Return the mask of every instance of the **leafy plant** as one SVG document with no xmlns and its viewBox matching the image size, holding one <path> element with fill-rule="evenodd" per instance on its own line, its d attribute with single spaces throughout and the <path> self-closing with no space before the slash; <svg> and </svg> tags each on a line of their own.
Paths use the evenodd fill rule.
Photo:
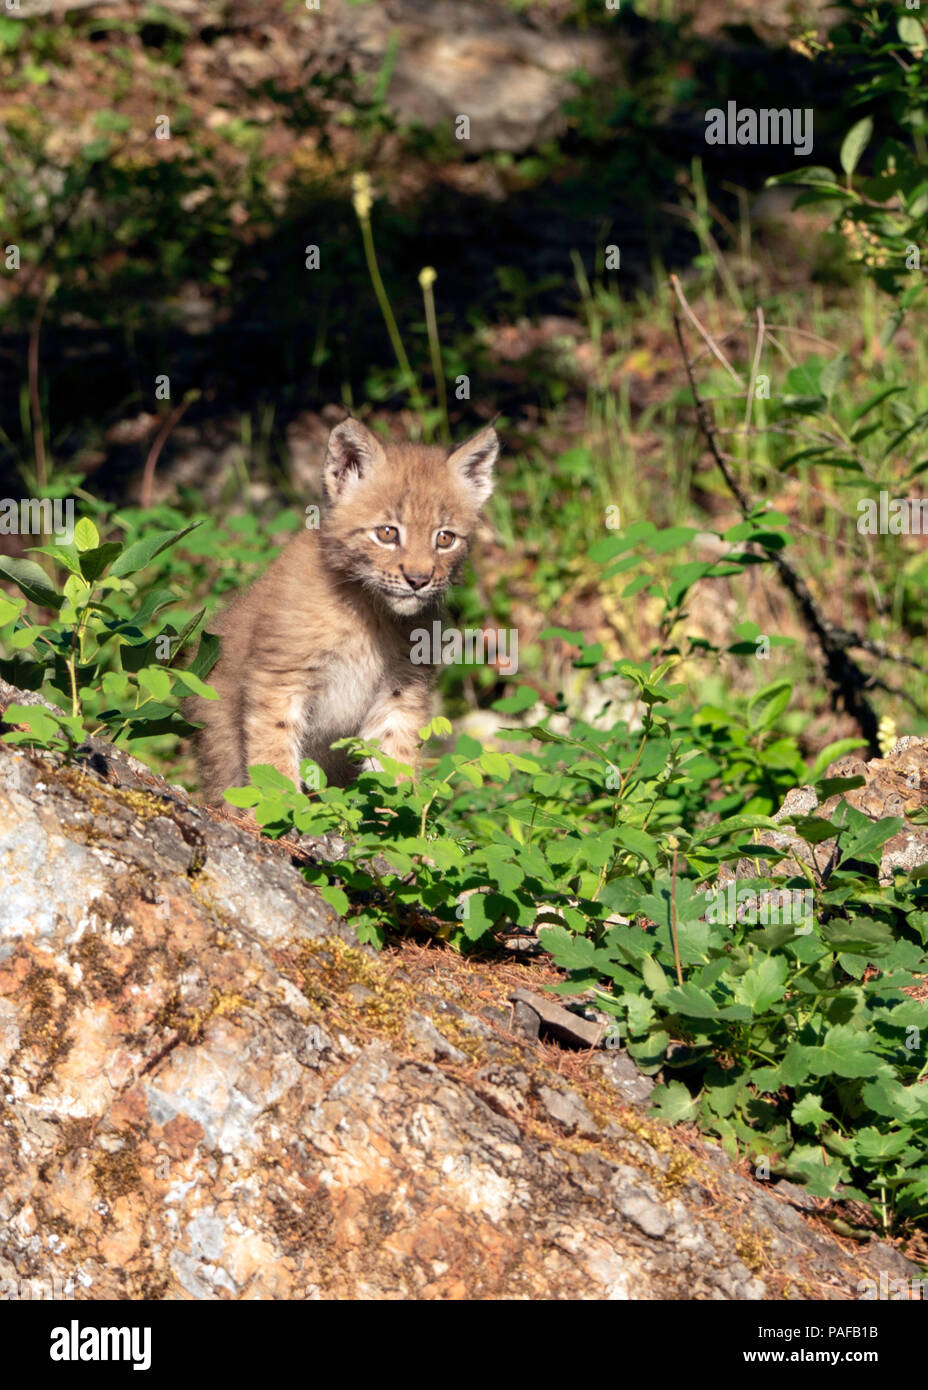
<svg viewBox="0 0 928 1390">
<path fill-rule="evenodd" d="M 824 166 L 812 166 L 773 178 L 769 182 L 807 185 L 795 206 L 824 204 L 834 212 L 836 229 L 843 235 L 849 256 L 899 301 L 889 334 L 924 291 L 920 256 L 928 233 L 928 160 L 924 116 L 925 92 L 924 61 L 928 38 L 918 15 L 896 6 L 874 5 L 851 11 L 833 29 L 828 56 L 854 67 L 852 104 L 867 111 L 846 129 L 839 151 L 840 174 Z M 866 155 L 870 171 L 860 173 Z"/>
<path fill-rule="evenodd" d="M 200 624 L 206 611 L 202 609 L 180 628 L 166 622 L 155 635 L 146 636 L 144 628 L 177 597 L 169 590 L 149 590 L 138 607 L 127 613 L 124 599 L 136 594 L 135 576 L 195 529 L 197 522 L 175 531 L 153 532 L 126 546 L 117 541 L 101 542 L 95 522 L 85 517 L 76 522 L 73 542 L 60 541 L 32 548 L 60 566 L 67 576 L 60 590 L 37 561 L 0 556 L 0 575 L 16 586 L 22 597 L 0 596 L 0 642 L 11 655 L 0 661 L 0 673 L 13 684 L 63 698 L 70 712 L 55 715 L 42 706 L 16 706 L 7 717 L 28 727 L 5 735 L 6 741 L 59 747 L 64 737 L 70 747 L 85 727 L 118 740 L 189 731 L 194 727 L 180 717 L 170 698 L 191 693 L 216 699 L 215 692 L 202 680 L 218 656 L 218 639 L 205 637 L 193 662 L 184 669 L 176 663 Z M 30 602 L 57 615 L 51 623 L 30 618 L 26 605 Z"/>
<path fill-rule="evenodd" d="M 928 1091 L 923 1053 L 928 1006 L 911 995 L 928 966 L 928 906 L 920 873 L 881 885 L 875 876 L 882 846 L 902 824 L 892 819 L 875 824 L 842 800 L 831 817 L 797 822 L 799 873 L 771 870 L 785 853 L 756 842 L 757 833 L 775 826 L 765 812 L 782 792 L 758 796 L 766 762 L 776 788 L 798 777 L 776 728 L 790 693 L 776 681 L 748 701 L 743 724 L 724 741 L 712 710 L 670 712 L 677 691 L 666 683 L 670 661 L 650 670 L 621 663 L 643 706 L 642 725 L 601 731 L 576 721 L 565 734 L 545 723 L 508 731 L 509 740 L 534 742 L 531 754 L 489 750 L 465 735 L 416 773 L 384 756 L 374 744 L 345 739 L 341 745 L 366 762 L 355 785 L 329 788 L 318 765 L 303 763 L 304 791 L 270 767 L 252 767 L 250 785 L 226 793 L 231 804 L 250 808 L 267 833 L 342 837 L 348 848 L 302 869 L 333 907 L 354 922 L 363 940 L 383 945 L 389 931 L 429 931 L 463 950 L 486 949 L 499 933 L 534 927 L 567 977 L 559 993 L 589 992 L 612 1021 L 609 1041 L 622 1041 L 643 1071 L 666 1074 L 654 1097 L 657 1113 L 670 1120 L 695 1119 L 728 1148 L 809 1184 L 814 1194 L 867 1201 L 886 1227 L 928 1216 Z M 707 896 L 706 885 L 747 855 L 757 872 L 738 886 L 754 907 L 730 913 L 731 899 Z M 859 783 L 826 778 L 826 766 L 854 740 L 825 749 L 810 773 L 822 799 Z M 841 847 L 840 865 L 824 880 L 815 866 L 811 847 L 833 835 Z M 535 701 L 529 692 L 498 702 L 513 713 Z M 451 725 L 436 719 L 422 737 L 447 737 Z M 707 784 L 722 792 L 705 815 Z M 596 659 L 592 648 L 582 648 L 578 662 Z"/>
</svg>

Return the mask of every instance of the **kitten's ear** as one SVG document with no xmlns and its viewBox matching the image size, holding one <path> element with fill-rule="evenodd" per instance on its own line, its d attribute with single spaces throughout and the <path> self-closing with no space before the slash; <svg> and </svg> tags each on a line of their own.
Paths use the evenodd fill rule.
<svg viewBox="0 0 928 1390">
<path fill-rule="evenodd" d="M 350 417 L 334 428 L 329 437 L 323 473 L 323 480 L 327 495 L 331 501 L 343 498 L 373 469 L 386 461 L 382 446 L 373 434 L 356 419 Z"/>
<path fill-rule="evenodd" d="M 493 491 L 493 468 L 500 450 L 500 441 L 492 425 L 486 427 L 459 446 L 449 456 L 448 463 L 456 471 L 470 492 L 477 507 L 483 504 Z"/>
</svg>

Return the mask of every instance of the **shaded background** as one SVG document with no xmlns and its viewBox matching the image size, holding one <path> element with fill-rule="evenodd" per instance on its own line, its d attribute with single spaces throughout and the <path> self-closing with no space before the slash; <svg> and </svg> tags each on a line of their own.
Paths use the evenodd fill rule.
<svg viewBox="0 0 928 1390">
<path fill-rule="evenodd" d="M 746 371 L 756 305 L 783 330 L 794 367 L 812 351 L 849 354 L 859 376 L 847 393 L 924 377 L 917 319 L 882 346 L 880 333 L 890 310 L 819 207 L 793 210 L 793 192 L 765 182 L 799 165 L 791 148 L 705 144 L 705 110 L 728 103 L 814 110 L 814 163 L 834 166 L 853 111 L 851 74 L 839 53 L 821 53 L 839 11 L 800 3 L 748 4 L 637 0 L 614 12 L 586 0 L 477 3 L 322 0 L 318 12 L 296 3 L 63 4 L 24 0 L 22 17 L 0 18 L 2 240 L 20 247 L 21 269 L 0 274 L 0 465 L 5 495 L 48 486 L 131 516 L 158 435 L 175 414 L 156 461 L 153 502 L 182 517 L 207 512 L 217 531 L 187 574 L 174 576 L 179 598 L 216 597 L 257 573 L 317 489 L 326 435 L 346 406 L 390 432 L 438 434 L 440 427 L 418 272 L 431 265 L 453 433 L 463 436 L 500 410 L 506 445 L 499 492 L 456 616 L 518 626 L 524 667 L 540 693 L 555 698 L 571 680 L 568 646 L 535 641 L 552 621 L 639 660 L 668 644 L 654 596 L 628 597 L 587 558 L 612 504 L 624 519 L 721 529 L 738 515 L 699 439 L 669 311 L 668 273 L 680 273 L 699 316 Z M 857 537 L 855 511 L 830 474 L 798 473 L 781 436 L 740 454 L 755 493 L 785 510 L 808 578 L 833 618 L 882 636 L 923 633 L 922 537 L 879 554 Z M 790 603 L 766 574 L 706 582 L 691 595 L 687 635 L 725 652 L 722 662 L 691 656 L 682 673 L 699 699 L 756 688 L 756 664 L 737 642 L 745 622 L 793 641 L 763 678 L 786 673 L 797 683 L 796 726 L 811 749 L 854 729 L 831 710 L 820 670 Z M 350 189 L 359 170 L 373 180 L 372 226 L 380 269 L 413 369 L 431 408 L 424 421 L 412 408 L 373 289 Z M 450 712 L 483 712 L 507 688 L 498 671 L 445 673 Z M 921 730 L 921 676 L 885 705 Z M 725 393 L 710 360 L 699 363 L 709 397 Z M 781 396 L 788 362 L 763 362 Z M 469 115 L 470 140 L 454 138 L 456 115 Z M 455 400 L 453 381 L 466 373 L 471 399 Z M 620 270 L 606 269 L 606 246 L 620 248 Z M 155 398 L 158 376 L 170 377 L 170 401 Z M 305 268 L 306 246 L 319 246 L 319 269 Z M 155 138 L 165 115 L 171 138 Z"/>
</svg>

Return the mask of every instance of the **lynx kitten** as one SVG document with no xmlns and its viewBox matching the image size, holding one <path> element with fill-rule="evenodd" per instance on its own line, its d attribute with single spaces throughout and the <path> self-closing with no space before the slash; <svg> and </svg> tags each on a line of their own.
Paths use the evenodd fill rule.
<svg viewBox="0 0 928 1390">
<path fill-rule="evenodd" d="M 219 701 L 191 700 L 190 715 L 204 722 L 198 746 L 203 792 L 209 801 L 219 802 L 226 787 L 245 784 L 249 764 L 270 763 L 299 785 L 299 761 L 306 756 L 320 763 L 330 783 L 345 785 L 357 772 L 357 765 L 329 744 L 348 735 L 377 739 L 385 752 L 404 763 L 414 762 L 418 729 L 430 719 L 432 668 L 410 661 L 411 631 L 438 616 L 441 598 L 462 564 L 482 505 L 490 494 L 499 441 L 491 426 L 453 450 L 416 444 L 382 445 L 367 428 L 350 418 L 334 428 L 329 438 L 323 478 L 327 503 L 318 531 L 304 530 L 291 541 L 265 574 L 212 625 L 222 638 L 221 656 L 209 679 L 220 695 Z"/>
</svg>

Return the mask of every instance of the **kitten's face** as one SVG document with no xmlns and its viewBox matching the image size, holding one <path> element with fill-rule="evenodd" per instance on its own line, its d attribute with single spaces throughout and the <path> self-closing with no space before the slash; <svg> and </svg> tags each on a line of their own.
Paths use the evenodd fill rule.
<svg viewBox="0 0 928 1390">
<path fill-rule="evenodd" d="M 331 433 L 325 468 L 325 484 L 330 503 L 322 532 L 328 564 L 347 576 L 361 582 L 399 616 L 412 616 L 435 604 L 452 582 L 464 560 L 481 506 L 492 490 L 492 470 L 500 445 L 492 426 L 450 453 L 441 448 L 410 444 L 385 447 L 357 421 L 349 419 Z"/>
</svg>

